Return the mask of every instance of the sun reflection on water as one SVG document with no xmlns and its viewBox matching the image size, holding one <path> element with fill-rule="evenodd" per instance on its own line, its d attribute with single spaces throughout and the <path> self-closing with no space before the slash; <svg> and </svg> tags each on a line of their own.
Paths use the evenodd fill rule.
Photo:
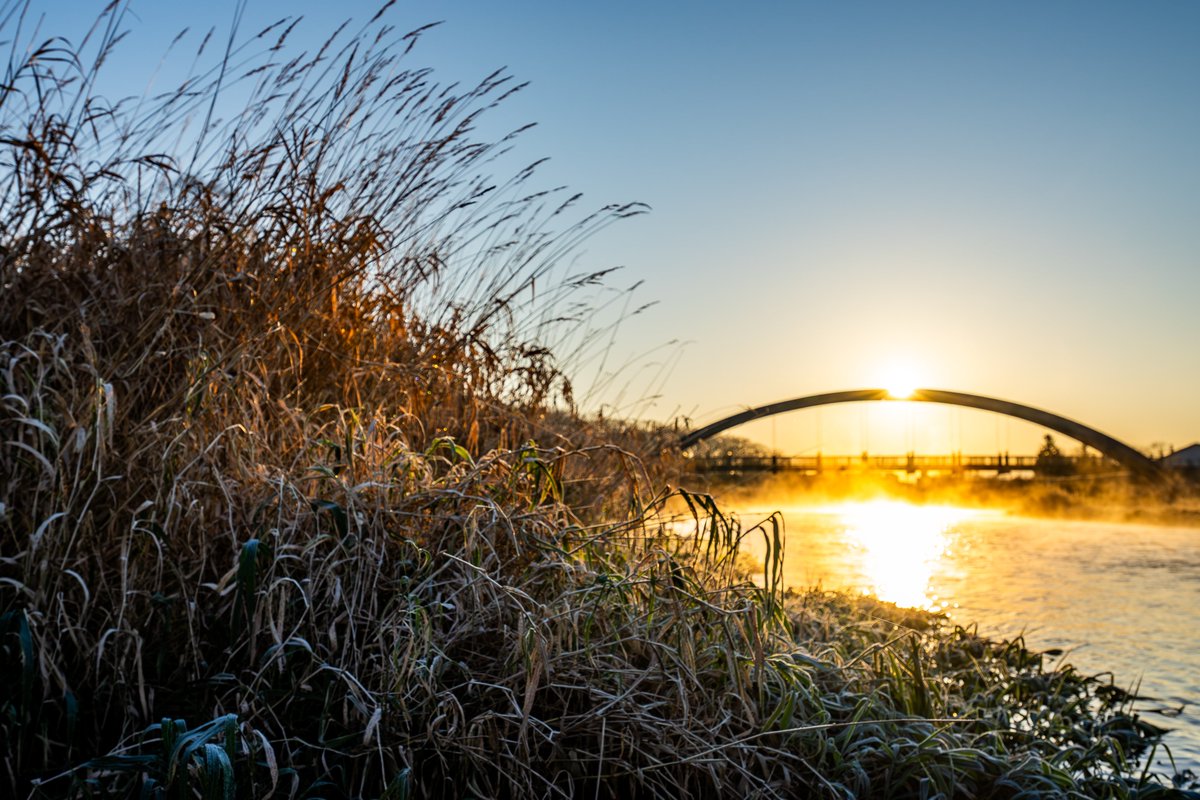
<svg viewBox="0 0 1200 800">
<path fill-rule="evenodd" d="M 853 548 L 862 576 L 861 589 L 896 605 L 941 610 L 939 599 L 929 593 L 930 578 L 939 559 L 943 557 L 950 542 L 949 528 L 973 514 L 972 510 L 943 506 L 919 506 L 894 500 L 842 505 L 836 511 L 844 528 L 845 540 Z"/>
</svg>

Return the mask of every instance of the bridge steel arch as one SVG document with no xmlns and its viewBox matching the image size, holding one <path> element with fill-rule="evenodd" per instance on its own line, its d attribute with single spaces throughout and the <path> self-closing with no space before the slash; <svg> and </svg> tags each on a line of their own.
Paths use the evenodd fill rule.
<svg viewBox="0 0 1200 800">
<path fill-rule="evenodd" d="M 812 395 L 769 404 L 746 410 L 722 419 L 687 434 L 681 438 L 680 445 L 685 449 L 729 429 L 751 421 L 790 411 L 833 404 L 864 401 L 899 400 L 940 403 L 995 412 L 1034 423 L 1082 442 L 1122 465 L 1138 476 L 1158 480 L 1163 478 L 1163 471 L 1157 463 L 1127 444 L 1079 422 L 1033 407 L 991 397 L 934 389 L 920 389 L 903 398 L 893 397 L 886 389 L 862 389 Z"/>
</svg>

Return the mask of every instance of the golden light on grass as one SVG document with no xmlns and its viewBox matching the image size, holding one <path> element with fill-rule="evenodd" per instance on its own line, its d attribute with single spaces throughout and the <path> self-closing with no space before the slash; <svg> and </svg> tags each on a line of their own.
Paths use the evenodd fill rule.
<svg viewBox="0 0 1200 800">
<path fill-rule="evenodd" d="M 105 7 L 91 49 L 72 53 L 61 38 L 28 41 L 8 3 L 0 14 L 0 37 L 13 40 L 0 109 L 0 523 L 0 740 L 6 741 L 0 796 L 267 796 L 322 782 L 334 796 L 780 796 L 888 796 L 978 794 L 1001 783 L 1026 797 L 1086 777 L 1069 795 L 1125 798 L 1148 779 L 1137 758 L 1156 735 L 1073 671 L 1045 680 L 1040 656 L 856 596 L 783 593 L 783 516 L 746 529 L 710 496 L 667 486 L 697 479 L 677 463 L 674 426 L 577 415 L 567 379 L 578 356 L 609 340 L 583 287 L 602 285 L 607 269 L 564 275 L 559 262 L 607 222 L 640 213 L 641 205 L 610 206 L 572 221 L 569 200 L 547 214 L 549 192 L 524 188 L 533 167 L 504 182 L 507 199 L 491 202 L 488 166 L 510 141 L 476 142 L 473 121 L 516 89 L 502 70 L 463 91 L 400 63 L 417 37 L 377 17 L 347 39 L 338 27 L 315 57 L 278 55 L 292 27 L 286 19 L 260 33 L 278 44 L 230 43 L 238 74 L 254 77 L 245 109 L 191 145 L 188 119 L 217 105 L 223 87 L 240 83 L 215 53 L 176 92 L 124 104 L 90 94 L 103 59 L 121 38 L 122 2 Z M 892 505 L 851 514 L 853 534 L 883 597 L 896 600 L 941 541 L 925 510 Z M 763 541 L 762 583 L 752 584 L 735 556 L 744 537 Z M 1009 720 L 1037 719 L 1048 725 L 1012 738 Z M 687 516 L 682 536 L 667 536 L 675 502 Z"/>
<path fill-rule="evenodd" d="M 929 596 L 929 582 L 937 562 L 945 553 L 949 542 L 948 531 L 955 524 L 976 513 L 968 509 L 951 507 L 919 506 L 897 501 L 875 501 L 848 505 L 839 512 L 848 542 L 855 547 L 865 581 L 868 585 L 863 587 L 881 599 L 899 605 L 939 610 L 938 598 Z"/>
</svg>

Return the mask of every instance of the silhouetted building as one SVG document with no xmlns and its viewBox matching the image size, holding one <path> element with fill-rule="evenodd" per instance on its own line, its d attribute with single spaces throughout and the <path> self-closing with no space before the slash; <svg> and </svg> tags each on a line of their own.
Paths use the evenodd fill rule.
<svg viewBox="0 0 1200 800">
<path fill-rule="evenodd" d="M 1200 470 L 1200 443 L 1195 443 L 1165 456 L 1159 461 L 1162 466 L 1169 469 Z"/>
</svg>

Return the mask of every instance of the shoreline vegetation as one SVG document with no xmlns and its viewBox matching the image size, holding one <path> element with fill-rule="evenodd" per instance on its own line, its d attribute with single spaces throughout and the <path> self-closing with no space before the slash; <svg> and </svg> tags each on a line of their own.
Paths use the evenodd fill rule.
<svg viewBox="0 0 1200 800">
<path fill-rule="evenodd" d="M 533 167 L 497 184 L 486 171 L 514 140 L 476 141 L 478 116 L 520 87 L 499 72 L 468 88 L 439 85 L 430 71 L 410 65 L 419 36 L 389 27 L 389 13 L 309 54 L 290 49 L 290 20 L 225 48 L 205 38 L 193 71 L 174 92 L 112 103 L 91 94 L 96 72 L 120 38 L 125 6 L 113 4 L 83 43 L 31 39 L 23 3 L 0 5 L 0 33 L 11 53 L 0 93 L 0 733 L 0 793 L 13 797 L 282 798 L 539 797 L 1193 797 L 1141 765 L 1162 731 L 1137 715 L 1118 678 L 1085 676 L 1015 642 L 991 642 L 935 616 L 841 594 L 784 592 L 778 519 L 745 531 L 707 495 L 666 488 L 686 474 L 671 432 L 578 413 L 568 376 L 604 352 L 607 270 L 575 273 L 568 257 L 592 230 L 641 210 L 636 204 L 577 214 L 576 199 L 533 189 Z M 737 550 L 744 536 L 767 536 L 771 554 L 760 577 L 742 573 Z M 234 116 L 222 119 L 219 97 L 234 90 L 251 98 Z"/>
</svg>

